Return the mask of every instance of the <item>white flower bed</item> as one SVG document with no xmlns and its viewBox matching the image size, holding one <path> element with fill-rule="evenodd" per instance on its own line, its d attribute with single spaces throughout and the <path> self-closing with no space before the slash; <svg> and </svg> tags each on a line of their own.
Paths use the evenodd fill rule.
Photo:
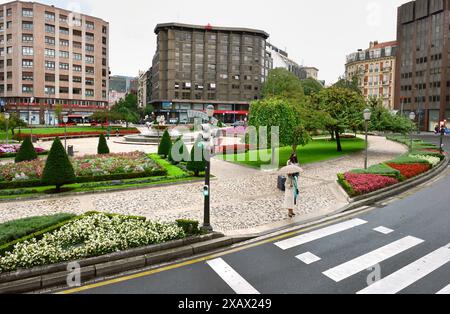
<svg viewBox="0 0 450 314">
<path fill-rule="evenodd" d="M 426 155 L 412 155 L 409 157 L 425 160 L 429 163 L 434 167 L 438 165 L 441 161 L 441 159 L 437 157 Z"/>
<path fill-rule="evenodd" d="M 45 234 L 41 240 L 34 239 L 16 245 L 13 250 L 0 257 L 0 272 L 14 271 L 20 268 L 29 268 L 92 257 L 163 242 L 184 238 L 185 232 L 175 224 L 165 224 L 128 218 L 121 216 L 111 218 L 103 214 L 95 214 L 69 223 L 53 233 Z"/>
</svg>

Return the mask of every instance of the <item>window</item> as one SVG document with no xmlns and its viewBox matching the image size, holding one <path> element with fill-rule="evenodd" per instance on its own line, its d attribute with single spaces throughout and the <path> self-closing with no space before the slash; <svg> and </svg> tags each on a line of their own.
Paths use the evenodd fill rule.
<svg viewBox="0 0 450 314">
<path fill-rule="evenodd" d="M 69 92 L 69 88 L 67 87 L 60 87 L 59 92 L 62 94 L 68 94 Z"/>
<path fill-rule="evenodd" d="M 75 17 L 73 17 L 72 24 L 72 26 L 79 27 L 82 25 L 82 21 L 78 19 Z"/>
<path fill-rule="evenodd" d="M 12 9 L 10 8 L 11 9 L 7 9 L 6 17 L 7 16 L 8 17 L 12 16 Z"/>
<path fill-rule="evenodd" d="M 80 37 L 82 37 L 82 32 L 78 30 L 73 30 L 73 36 Z"/>
<path fill-rule="evenodd" d="M 55 93 L 55 87 L 53 86 L 45 86 L 44 91 L 46 95 L 54 95 Z"/>
<path fill-rule="evenodd" d="M 7 47 L 6 53 L 8 54 L 12 54 L 13 52 L 13 47 Z"/>
<path fill-rule="evenodd" d="M 67 63 L 60 63 L 60 64 L 59 68 L 63 70 L 69 70 L 69 64 Z"/>
<path fill-rule="evenodd" d="M 90 33 L 86 33 L 86 41 L 93 42 L 94 40 L 94 34 Z"/>
<path fill-rule="evenodd" d="M 33 56 L 34 54 L 34 52 L 33 47 L 22 47 L 22 55 L 25 56 Z"/>
<path fill-rule="evenodd" d="M 67 51 L 59 51 L 59 55 L 61 59 L 62 58 L 68 59 L 69 57 L 69 52 Z"/>
<path fill-rule="evenodd" d="M 33 17 L 33 10 L 31 9 L 25 8 L 23 9 L 22 10 L 22 16 L 25 17 Z"/>
<path fill-rule="evenodd" d="M 9 29 L 12 27 L 12 23 L 10 20 L 8 23 L 7 21 L 6 28 Z"/>
<path fill-rule="evenodd" d="M 48 82 L 55 82 L 55 74 L 45 74 L 45 81 Z"/>
<path fill-rule="evenodd" d="M 73 65 L 73 71 L 78 72 L 82 72 L 82 66 L 78 65 Z"/>
<path fill-rule="evenodd" d="M 73 82 L 76 83 L 82 83 L 82 78 L 78 76 L 74 76 L 73 78 Z"/>
<path fill-rule="evenodd" d="M 54 46 L 55 44 L 55 39 L 54 37 L 50 37 L 46 36 L 45 39 L 45 43 L 48 45 Z"/>
<path fill-rule="evenodd" d="M 60 75 L 59 80 L 65 82 L 69 82 L 69 76 L 67 75 Z"/>
<path fill-rule="evenodd" d="M 24 21 L 23 23 L 22 21 L 22 30 L 27 31 L 32 31 L 33 29 L 33 22 Z"/>
<path fill-rule="evenodd" d="M 34 38 L 33 40 L 33 35 L 29 34 L 22 34 L 22 42 L 27 43 L 33 42 Z"/>
<path fill-rule="evenodd" d="M 54 58 L 55 56 L 55 50 L 53 49 L 45 49 L 45 56 L 50 58 Z"/>
<path fill-rule="evenodd" d="M 82 59 L 82 54 L 77 53 L 73 53 L 73 58 L 74 60 L 78 60 L 81 61 Z"/>
<path fill-rule="evenodd" d="M 55 68 L 55 62 L 53 61 L 45 61 L 45 68 L 49 70 L 54 70 Z"/>
<path fill-rule="evenodd" d="M 45 20 L 47 21 L 54 22 L 55 20 L 55 14 L 51 12 L 47 12 L 46 10 L 45 15 Z"/>
<path fill-rule="evenodd" d="M 68 42 L 70 41 L 66 40 L 61 39 L 60 42 L 60 46 L 63 46 L 68 47 L 70 43 Z"/>
<path fill-rule="evenodd" d="M 94 84 L 94 79 L 90 78 L 86 78 L 85 84 L 88 85 L 93 86 Z"/>
<path fill-rule="evenodd" d="M 90 30 L 94 30 L 94 23 L 92 22 L 86 21 L 86 29 Z"/>
<path fill-rule="evenodd" d="M 86 63 L 90 64 L 94 64 L 94 57 L 92 56 L 86 56 Z"/>
<path fill-rule="evenodd" d="M 59 31 L 61 35 L 62 34 L 65 35 L 69 35 L 69 29 L 64 27 L 60 27 Z"/>
<path fill-rule="evenodd" d="M 82 49 L 82 44 L 83 43 L 74 41 L 73 43 L 73 47 L 77 49 Z"/>
<path fill-rule="evenodd" d="M 55 26 L 47 24 L 45 24 L 45 32 L 48 33 L 54 34 L 55 32 Z"/>
<path fill-rule="evenodd" d="M 62 23 L 67 23 L 68 19 L 69 18 L 65 15 L 60 15 L 59 17 L 59 21 Z"/>
<path fill-rule="evenodd" d="M 94 68 L 90 67 L 86 67 L 86 73 L 89 74 L 95 74 Z"/>
<path fill-rule="evenodd" d="M 29 94 L 33 93 L 33 85 L 23 85 L 22 88 L 22 92 L 25 93 Z"/>
<path fill-rule="evenodd" d="M 94 45 L 88 44 L 86 44 L 86 51 L 90 52 L 94 52 Z"/>
<path fill-rule="evenodd" d="M 29 60 L 23 59 L 22 62 L 22 67 L 25 68 L 33 68 L 33 60 Z"/>
</svg>

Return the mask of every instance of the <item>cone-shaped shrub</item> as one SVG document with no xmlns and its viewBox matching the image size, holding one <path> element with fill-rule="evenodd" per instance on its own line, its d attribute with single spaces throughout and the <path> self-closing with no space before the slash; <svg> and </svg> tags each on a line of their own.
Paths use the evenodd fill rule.
<svg viewBox="0 0 450 314">
<path fill-rule="evenodd" d="M 166 158 L 169 156 L 172 146 L 172 141 L 169 133 L 167 129 L 164 133 L 159 146 L 158 151 L 158 155 L 163 156 Z"/>
<path fill-rule="evenodd" d="M 76 180 L 76 178 L 73 167 L 63 146 L 59 138 L 57 137 L 54 142 L 48 156 L 45 167 L 42 177 L 42 183 L 46 185 L 55 185 L 58 192 L 63 185 L 74 183 Z"/>
<path fill-rule="evenodd" d="M 101 134 L 99 140 L 98 148 L 97 151 L 99 155 L 103 155 L 111 153 L 109 148 L 105 137 L 104 134 Z"/>
<path fill-rule="evenodd" d="M 194 172 L 194 176 L 199 176 L 200 172 L 205 171 L 206 167 L 206 161 L 205 157 L 206 153 L 204 148 L 202 145 L 203 140 L 202 142 L 201 136 L 199 136 L 191 151 L 190 159 L 189 160 L 187 165 L 187 169 L 190 171 Z"/>
<path fill-rule="evenodd" d="M 169 154 L 168 159 L 171 163 L 176 164 L 177 164 L 181 162 L 188 162 L 190 158 L 190 154 L 181 136 L 175 143 L 172 147 Z"/>
<path fill-rule="evenodd" d="M 31 137 L 26 137 L 21 146 L 19 151 L 16 156 L 15 161 L 15 163 L 18 163 L 28 161 L 37 160 L 38 156 L 31 140 Z"/>
</svg>

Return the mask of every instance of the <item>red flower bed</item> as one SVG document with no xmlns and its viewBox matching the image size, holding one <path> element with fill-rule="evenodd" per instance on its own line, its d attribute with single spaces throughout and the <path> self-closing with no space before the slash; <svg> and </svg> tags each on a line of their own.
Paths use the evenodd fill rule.
<svg viewBox="0 0 450 314">
<path fill-rule="evenodd" d="M 344 176 L 345 180 L 349 183 L 357 195 L 365 194 L 396 184 L 400 182 L 397 179 L 389 177 L 371 174 L 363 174 L 345 173 Z"/>
<path fill-rule="evenodd" d="M 108 131 L 99 132 L 101 131 L 96 131 L 92 132 L 67 132 L 67 137 L 74 136 L 99 136 L 102 134 L 106 135 Z M 59 137 L 61 138 L 65 136 L 64 132 L 60 133 L 46 134 L 33 134 L 33 137 L 38 139 L 43 138 L 54 138 Z M 119 130 L 119 134 L 122 135 L 140 134 L 141 133 L 137 130 Z M 30 134 L 21 134 L 22 139 L 30 136 Z M 115 136 L 117 132 L 113 131 L 110 134 L 110 136 Z"/>
<path fill-rule="evenodd" d="M 400 164 L 388 163 L 387 165 L 392 168 L 397 170 L 400 171 L 403 176 L 408 179 L 412 178 L 428 171 L 431 169 L 431 165 L 427 164 Z"/>
<path fill-rule="evenodd" d="M 250 147 L 249 145 L 239 144 L 235 145 L 221 146 L 216 149 L 216 153 L 219 154 L 229 154 L 244 153 L 248 151 Z"/>
</svg>

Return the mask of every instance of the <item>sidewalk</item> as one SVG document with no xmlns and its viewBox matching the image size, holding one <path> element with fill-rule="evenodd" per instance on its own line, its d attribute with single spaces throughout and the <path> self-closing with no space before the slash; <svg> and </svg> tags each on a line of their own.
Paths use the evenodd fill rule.
<svg viewBox="0 0 450 314">
<path fill-rule="evenodd" d="M 286 211 L 281 209 L 284 197 L 283 193 L 276 189 L 277 174 L 264 172 L 232 164 L 218 160 L 213 160 L 212 167 L 215 178 L 212 182 L 211 219 L 214 229 L 231 235 L 248 234 L 270 230 L 310 219 L 330 213 L 348 204 L 346 197 L 336 182 L 336 174 L 364 166 L 364 154 L 357 154 L 338 159 L 304 166 L 305 172 L 301 174 L 300 187 L 300 201 L 296 219 L 288 219 Z M 18 218 L 66 212 L 80 214 L 90 210 L 143 216 L 153 219 L 164 221 L 173 221 L 181 218 L 203 220 L 203 197 L 202 193 L 203 183 L 193 183 L 184 185 L 145 189 L 141 190 L 81 196 L 47 200 L 30 201 L 0 204 L 0 222 Z M 385 161 L 406 151 L 405 146 L 377 137 L 370 137 L 369 160 L 370 165 Z"/>
</svg>

